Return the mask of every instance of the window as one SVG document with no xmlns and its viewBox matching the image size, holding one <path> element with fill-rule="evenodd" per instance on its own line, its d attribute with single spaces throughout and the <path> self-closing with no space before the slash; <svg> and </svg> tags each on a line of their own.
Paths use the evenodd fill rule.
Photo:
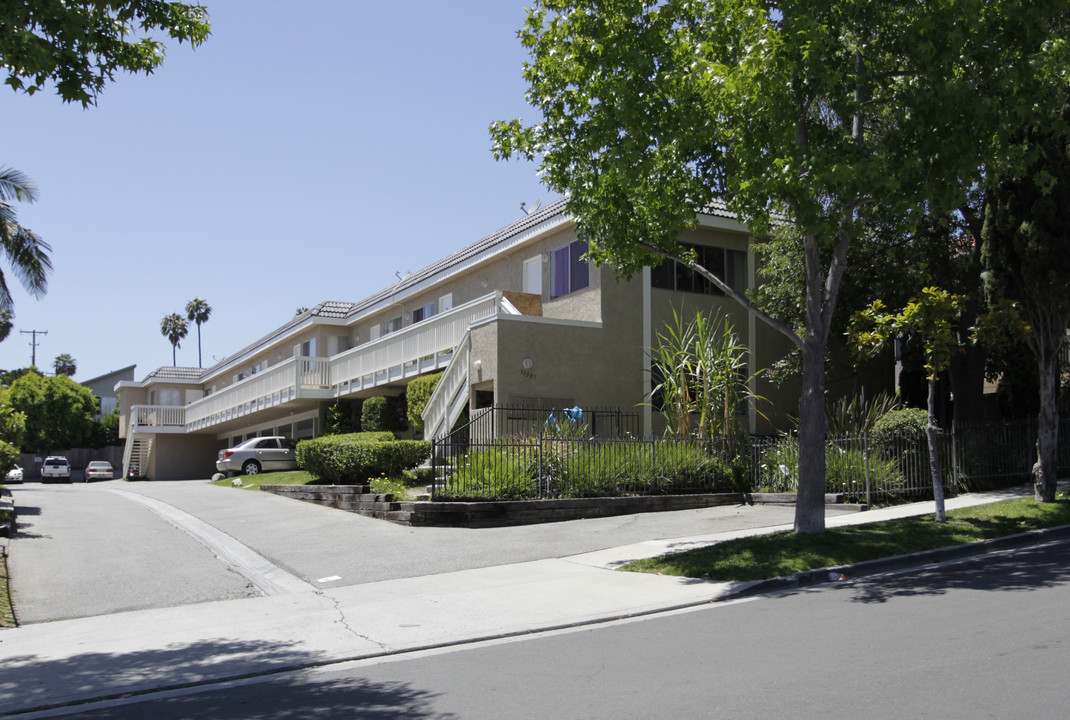
<svg viewBox="0 0 1070 720">
<path fill-rule="evenodd" d="M 384 335 L 399 331 L 403 325 L 403 318 L 399 316 L 383 323 L 382 330 L 383 335 Z"/>
<path fill-rule="evenodd" d="M 351 348 L 350 336 L 346 335 L 341 335 L 336 337 L 337 345 L 337 353 L 345 352 Z"/>
<path fill-rule="evenodd" d="M 738 291 L 747 290 L 746 252 L 709 246 L 681 245 L 685 249 L 693 249 L 696 254 L 696 261 L 705 268 L 725 281 L 728 286 Z M 724 293 L 703 276 L 694 272 L 687 266 L 670 259 L 667 259 L 651 270 L 651 286 L 655 288 L 712 295 L 723 295 Z"/>
<path fill-rule="evenodd" d="M 300 354 L 305 357 L 315 357 L 317 349 L 317 339 L 314 337 L 300 344 Z"/>
<path fill-rule="evenodd" d="M 523 266 L 523 274 L 522 287 L 524 293 L 536 294 L 541 295 L 542 291 L 542 257 L 540 255 L 524 261 Z"/>
<path fill-rule="evenodd" d="M 453 308 L 453 300 L 452 293 L 447 293 L 439 298 L 438 303 L 438 309 L 439 313 L 447 312 Z"/>
<path fill-rule="evenodd" d="M 434 303 L 432 302 L 414 310 L 412 314 L 412 320 L 413 324 L 420 322 L 433 316 L 435 307 Z"/>
<path fill-rule="evenodd" d="M 381 329 L 379 325 L 376 325 L 370 328 L 370 341 L 378 340 L 381 335 Z"/>
<path fill-rule="evenodd" d="M 550 280 L 551 288 L 550 298 L 556 298 L 587 287 L 589 283 L 589 266 L 584 256 L 588 249 L 587 242 L 578 240 L 566 246 L 554 250 L 551 254 L 551 276 Z"/>
<path fill-rule="evenodd" d="M 175 407 L 183 405 L 183 394 L 182 390 L 176 389 L 160 389 L 160 405 L 171 407 Z"/>
</svg>

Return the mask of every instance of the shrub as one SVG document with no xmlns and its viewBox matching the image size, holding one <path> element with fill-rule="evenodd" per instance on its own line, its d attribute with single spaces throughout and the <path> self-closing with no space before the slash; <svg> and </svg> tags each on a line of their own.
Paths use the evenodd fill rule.
<svg viewBox="0 0 1070 720">
<path fill-rule="evenodd" d="M 605 497 L 638 494 L 726 491 L 745 491 L 749 489 L 747 469 L 743 461 L 726 459 L 716 454 L 721 448 L 705 443 L 666 441 L 650 443 L 592 443 L 557 437 L 516 438 L 499 446 L 472 451 L 464 457 L 444 490 L 437 494 L 440 499 L 485 499 L 518 500 L 541 497 Z"/>
<path fill-rule="evenodd" d="M 850 499 L 865 498 L 867 458 L 865 449 L 854 444 L 837 444 L 829 441 L 825 450 L 825 493 L 844 493 Z M 795 437 L 783 437 L 760 452 L 758 487 L 762 492 L 797 492 L 798 472 L 798 443 Z M 902 490 L 906 483 L 906 479 L 895 457 L 889 457 L 879 444 L 873 443 L 870 447 L 868 462 L 871 494 L 895 493 Z"/>
<path fill-rule="evenodd" d="M 873 434 L 912 435 L 925 432 L 928 424 L 928 413 L 924 410 L 913 408 L 906 408 L 885 413 L 873 426 Z"/>
<path fill-rule="evenodd" d="M 362 430 L 361 422 L 363 406 L 363 400 L 338 400 L 326 406 L 323 412 L 323 434 L 330 435 L 356 433 Z"/>
<path fill-rule="evenodd" d="M 422 434 L 424 427 L 422 414 L 443 373 L 439 372 L 429 375 L 419 376 L 409 383 L 406 389 L 407 411 L 408 421 L 414 432 Z"/>
<path fill-rule="evenodd" d="M 366 431 L 344 434 L 349 438 L 356 441 L 369 442 L 388 442 L 396 439 L 394 433 L 387 431 Z"/>
<path fill-rule="evenodd" d="M 537 497 L 536 482 L 529 472 L 528 447 L 503 447 L 472 451 L 466 455 L 450 477 L 445 488 L 438 493 L 439 499 L 462 500 L 525 500 Z"/>
<path fill-rule="evenodd" d="M 10 443 L 0 440 L 0 472 L 5 473 L 9 470 L 16 467 L 18 463 L 20 455 L 19 449 Z M 0 477 L 0 482 L 2 482 L 2 477 Z"/>
<path fill-rule="evenodd" d="M 430 443 L 425 441 L 395 440 L 386 441 L 361 438 L 368 433 L 346 435 L 324 436 L 298 443 L 296 454 L 301 467 L 322 481 L 334 484 L 364 484 L 369 477 L 383 475 L 394 476 L 400 474 L 404 469 L 416 467 L 430 456 Z"/>
<path fill-rule="evenodd" d="M 380 396 L 369 398 L 364 401 L 362 412 L 362 428 L 366 431 L 383 431 L 402 432 L 407 428 L 406 405 L 406 399 L 404 395 L 395 396 Z"/>
<path fill-rule="evenodd" d="M 857 397 L 843 397 L 829 405 L 826 410 L 828 425 L 828 433 L 833 436 L 858 436 L 873 432 L 876 424 L 887 415 L 900 409 L 899 401 L 894 397 L 882 392 L 871 398 L 866 398 L 864 392 Z"/>
</svg>

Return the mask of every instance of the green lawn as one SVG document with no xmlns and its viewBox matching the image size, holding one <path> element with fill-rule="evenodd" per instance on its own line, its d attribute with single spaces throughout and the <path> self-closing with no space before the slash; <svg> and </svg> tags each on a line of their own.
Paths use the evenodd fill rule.
<svg viewBox="0 0 1070 720">
<path fill-rule="evenodd" d="M 211 482 L 216 486 L 258 491 L 261 485 L 292 485 L 317 484 L 316 478 L 305 470 L 262 473 L 223 479 Z M 426 485 L 426 481 L 419 480 L 411 472 L 403 477 L 397 478 L 382 477 L 371 481 L 371 491 L 375 493 L 391 493 L 400 498 L 421 492 Z M 237 486 L 233 485 L 235 480 L 240 480 L 241 484 Z"/>
<path fill-rule="evenodd" d="M 706 548 L 629 563 L 622 570 L 728 581 L 754 581 L 789 575 L 796 572 L 859 562 L 995 538 L 1032 530 L 1070 524 L 1070 497 L 1064 494 L 1055 503 L 1041 504 L 1029 497 L 949 511 L 948 521 L 942 524 L 934 522 L 931 515 L 832 529 L 820 535 L 800 535 L 788 531 L 727 541 Z"/>
<path fill-rule="evenodd" d="M 292 485 L 314 484 L 315 478 L 308 472 L 301 470 L 260 473 L 255 475 L 241 476 L 214 481 L 210 484 L 222 487 L 232 487 L 233 480 L 240 480 L 242 489 L 259 490 L 260 485 L 264 484 L 271 485 Z"/>
</svg>

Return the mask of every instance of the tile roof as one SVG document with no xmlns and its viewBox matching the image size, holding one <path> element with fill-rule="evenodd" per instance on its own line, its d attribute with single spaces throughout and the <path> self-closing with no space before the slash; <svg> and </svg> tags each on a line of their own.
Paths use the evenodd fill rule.
<svg viewBox="0 0 1070 720">
<path fill-rule="evenodd" d="M 148 374 L 147 378 L 172 379 L 198 379 L 205 374 L 206 370 L 201 368 L 171 367 L 164 366 L 156 369 Z"/>
<path fill-rule="evenodd" d="M 309 313 L 314 316 L 336 318 L 344 318 L 352 312 L 354 304 L 349 302 L 325 301 L 313 308 Z"/>
</svg>

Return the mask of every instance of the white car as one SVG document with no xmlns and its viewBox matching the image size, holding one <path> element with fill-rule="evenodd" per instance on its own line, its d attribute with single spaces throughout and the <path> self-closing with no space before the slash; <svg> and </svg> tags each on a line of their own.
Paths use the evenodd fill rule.
<svg viewBox="0 0 1070 720">
<path fill-rule="evenodd" d="M 4 482 L 9 484 L 14 483 L 22 483 L 24 480 L 24 470 L 19 466 L 16 467 L 8 471 Z"/>
<path fill-rule="evenodd" d="M 85 470 L 85 481 L 88 482 L 94 480 L 110 480 L 114 478 L 114 470 L 112 465 L 107 461 L 91 461 L 87 466 Z"/>
<path fill-rule="evenodd" d="M 71 470 L 70 465 L 66 457 L 60 456 L 51 456 L 46 458 L 41 470 L 41 477 L 42 481 L 49 480 L 59 480 L 67 482 L 71 482 Z"/>
</svg>

